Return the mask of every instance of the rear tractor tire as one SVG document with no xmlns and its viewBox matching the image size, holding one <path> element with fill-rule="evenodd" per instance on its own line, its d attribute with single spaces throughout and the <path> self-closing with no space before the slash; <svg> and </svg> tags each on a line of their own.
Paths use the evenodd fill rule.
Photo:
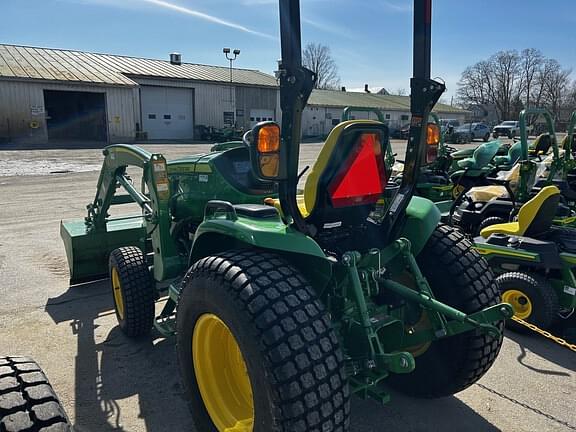
<svg viewBox="0 0 576 432">
<path fill-rule="evenodd" d="M 496 281 L 499 287 L 503 301 L 512 305 L 516 317 L 535 325 L 543 329 L 549 328 L 555 321 L 560 310 L 559 301 L 557 294 L 549 283 L 543 278 L 533 274 L 520 272 L 508 272 L 497 277 Z M 518 333 L 528 333 L 529 329 L 521 324 L 509 319 L 506 323 L 506 327 Z"/>
<path fill-rule="evenodd" d="M 0 431 L 5 432 L 71 432 L 72 428 L 63 408 L 46 376 L 36 362 L 27 357 L 7 356 L 9 357 L 0 357 Z"/>
<path fill-rule="evenodd" d="M 465 389 L 477 381 L 490 369 L 500 350 L 503 340 L 502 336 L 496 339 L 477 330 L 472 330 L 465 333 L 437 340 L 415 353 L 416 367 L 412 373 L 403 375 L 391 375 L 388 382 L 400 392 L 411 396 L 427 398 L 436 398 L 452 395 Z M 486 261 L 473 249 L 471 244 L 460 231 L 445 225 L 439 225 L 433 233 L 424 248 L 417 257 L 417 261 L 423 274 L 427 279 L 436 299 L 469 314 L 499 303 L 499 293 L 491 271 Z M 504 323 L 499 321 L 496 326 L 503 330 Z"/>
<path fill-rule="evenodd" d="M 205 258 L 195 263 L 184 278 L 177 311 L 177 353 L 182 381 L 190 401 L 192 416 L 197 430 L 205 432 L 212 431 L 241 430 L 259 432 L 300 432 L 347 431 L 349 427 L 349 389 L 344 369 L 343 356 L 328 316 L 310 285 L 298 271 L 278 256 L 251 250 L 237 250 Z"/>
<path fill-rule="evenodd" d="M 151 276 L 142 251 L 136 247 L 122 247 L 112 251 L 109 261 L 109 267 L 111 284 L 115 310 L 120 329 L 129 337 L 135 338 L 147 335 L 151 332 L 155 314 L 155 292 Z"/>
</svg>

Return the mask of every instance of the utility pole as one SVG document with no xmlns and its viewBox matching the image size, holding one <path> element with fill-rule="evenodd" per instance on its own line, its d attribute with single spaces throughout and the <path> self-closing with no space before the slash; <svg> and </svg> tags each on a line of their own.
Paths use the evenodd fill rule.
<svg viewBox="0 0 576 432">
<path fill-rule="evenodd" d="M 229 60 L 230 68 L 230 99 L 231 109 L 233 113 L 232 124 L 233 126 L 235 123 L 235 108 L 233 104 L 233 62 L 237 57 L 240 53 L 240 49 L 235 49 L 232 51 L 233 57 L 229 55 L 232 49 L 228 48 L 223 48 L 223 52 L 225 55 L 227 60 Z"/>
</svg>

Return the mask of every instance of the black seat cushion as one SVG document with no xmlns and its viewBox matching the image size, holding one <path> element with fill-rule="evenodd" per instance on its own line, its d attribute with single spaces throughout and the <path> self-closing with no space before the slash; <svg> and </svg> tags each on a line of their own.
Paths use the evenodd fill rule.
<svg viewBox="0 0 576 432">
<path fill-rule="evenodd" d="M 546 235 L 546 240 L 556 243 L 561 251 L 572 253 L 576 253 L 576 230 L 569 228 L 558 227 L 552 226 Z"/>
<path fill-rule="evenodd" d="M 237 204 L 233 206 L 237 214 L 248 217 L 255 218 L 266 218 L 277 217 L 278 215 L 276 208 L 267 205 L 253 204 Z"/>
</svg>

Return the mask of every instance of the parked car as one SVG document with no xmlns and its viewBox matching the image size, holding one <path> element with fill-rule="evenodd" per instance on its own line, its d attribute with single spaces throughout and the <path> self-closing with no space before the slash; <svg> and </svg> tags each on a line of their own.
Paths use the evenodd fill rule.
<svg viewBox="0 0 576 432">
<path fill-rule="evenodd" d="M 466 142 L 472 141 L 475 139 L 481 139 L 485 142 L 489 141 L 490 135 L 490 128 L 486 124 L 482 123 L 466 123 L 456 129 L 456 133 L 461 134 L 466 134 L 470 140 Z"/>
<path fill-rule="evenodd" d="M 494 138 L 501 136 L 506 136 L 509 138 L 513 138 L 520 135 L 520 125 L 519 121 L 503 121 L 502 123 L 494 127 L 493 134 Z M 528 135 L 532 135 L 533 126 L 529 124 L 527 127 Z"/>
</svg>

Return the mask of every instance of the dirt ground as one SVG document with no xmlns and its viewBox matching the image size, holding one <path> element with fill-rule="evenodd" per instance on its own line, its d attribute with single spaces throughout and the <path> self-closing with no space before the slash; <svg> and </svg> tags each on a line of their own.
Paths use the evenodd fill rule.
<svg viewBox="0 0 576 432">
<path fill-rule="evenodd" d="M 64 248 L 59 236 L 60 219 L 84 218 L 86 205 L 93 199 L 102 153 L 98 149 L 4 150 L 0 148 L 0 354 L 30 354 L 43 366 L 79 432 L 146 431 L 192 431 L 191 420 L 177 375 L 173 341 L 156 335 L 144 341 L 132 341 L 125 338 L 117 327 L 107 280 L 70 288 Z M 390 404 L 383 407 L 372 401 L 353 400 L 352 431 L 496 431 L 557 431 L 576 430 L 576 411 L 573 404 L 576 391 L 576 354 L 535 335 L 522 336 L 508 333 L 496 364 L 479 382 L 458 395 L 438 400 L 417 400 L 394 394 Z M 170 159 L 188 154 L 206 151 L 209 145 L 143 145 L 147 150 L 162 152 Z M 320 144 L 302 145 L 302 165 L 311 164 L 319 150 Z M 394 150 L 403 155 L 403 142 L 394 142 Z"/>
</svg>

